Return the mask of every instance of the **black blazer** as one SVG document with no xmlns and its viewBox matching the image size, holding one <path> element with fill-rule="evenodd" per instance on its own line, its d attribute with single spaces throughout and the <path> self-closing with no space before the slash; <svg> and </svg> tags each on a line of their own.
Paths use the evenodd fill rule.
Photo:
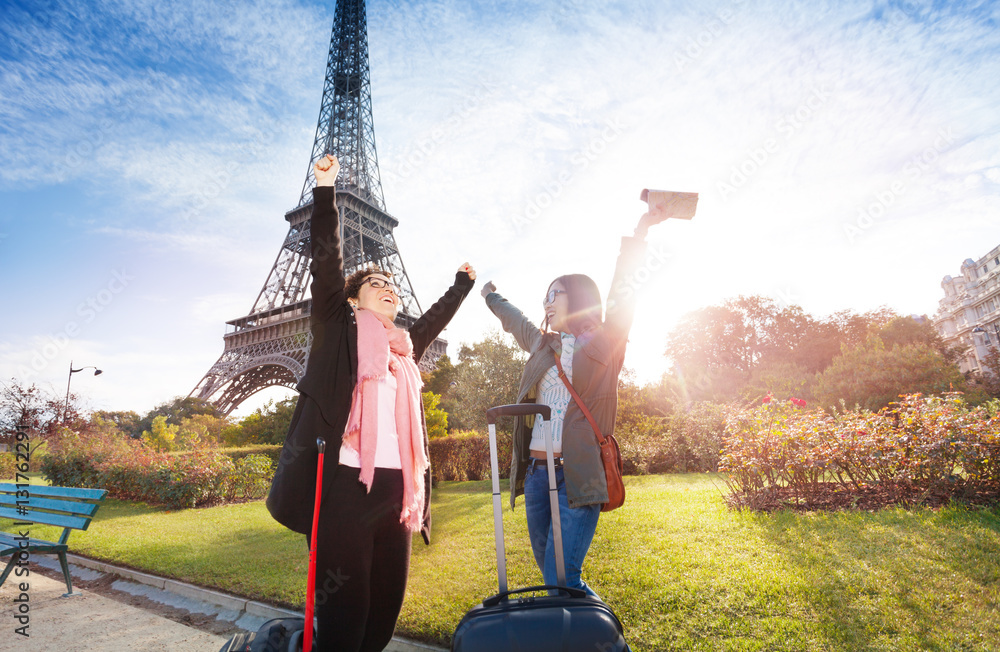
<svg viewBox="0 0 1000 652">
<path fill-rule="evenodd" d="M 336 207 L 334 187 L 315 187 L 313 193 L 313 213 L 311 218 L 312 276 L 311 290 L 312 298 L 311 327 L 313 338 L 305 375 L 297 387 L 300 395 L 282 451 L 266 504 L 273 517 L 288 528 L 306 534 L 310 533 L 315 492 L 315 472 L 317 460 L 316 439 L 321 436 L 326 442 L 323 487 L 323 503 L 330 499 L 328 491 L 337 468 L 342 437 L 346 427 L 357 377 L 357 325 L 346 299 L 343 255 L 341 249 L 339 213 Z M 414 347 L 413 358 L 417 362 L 450 321 L 475 283 L 467 273 L 459 272 L 447 292 L 418 319 L 408 331 Z M 430 535 L 430 468 L 425 475 L 425 511 L 421 533 L 428 544 Z M 426 425 L 423 423 L 425 450 L 427 446 Z"/>
</svg>

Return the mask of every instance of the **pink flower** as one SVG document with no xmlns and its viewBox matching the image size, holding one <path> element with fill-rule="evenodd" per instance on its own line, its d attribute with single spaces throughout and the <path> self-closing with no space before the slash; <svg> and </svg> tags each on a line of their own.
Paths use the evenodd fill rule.
<svg viewBox="0 0 1000 652">
<path fill-rule="evenodd" d="M 766 404 L 770 402 L 771 402 L 772 397 L 770 393 L 764 397 L 762 401 L 762 403 Z"/>
</svg>

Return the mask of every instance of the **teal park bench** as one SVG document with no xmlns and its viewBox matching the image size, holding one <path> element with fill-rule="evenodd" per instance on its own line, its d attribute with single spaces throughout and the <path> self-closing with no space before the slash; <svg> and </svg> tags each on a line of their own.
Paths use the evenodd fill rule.
<svg viewBox="0 0 1000 652">
<path fill-rule="evenodd" d="M 101 489 L 58 487 L 5 483 L 0 483 L 0 518 L 12 519 L 15 523 L 3 525 L 5 529 L 9 527 L 13 532 L 0 531 L 0 557 L 12 555 L 0 579 L 0 587 L 6 581 L 24 552 L 28 555 L 35 553 L 57 554 L 63 571 L 68 592 L 64 596 L 79 595 L 73 591 L 66 555 L 68 538 L 72 530 L 86 530 L 108 491 Z M 62 527 L 63 531 L 57 543 L 29 537 L 34 524 Z"/>
</svg>

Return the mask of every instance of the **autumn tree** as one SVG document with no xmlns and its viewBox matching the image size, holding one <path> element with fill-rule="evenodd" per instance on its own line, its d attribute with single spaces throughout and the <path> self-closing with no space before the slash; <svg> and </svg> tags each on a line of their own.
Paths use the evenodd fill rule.
<svg viewBox="0 0 1000 652">
<path fill-rule="evenodd" d="M 64 398 L 43 389 L 34 384 L 26 385 L 15 379 L 0 383 L 0 443 L 12 444 L 19 428 L 27 430 L 37 437 L 45 437 L 56 431 L 63 422 L 65 406 Z M 75 419 L 78 415 L 78 409 L 75 403 L 75 397 L 71 395 L 69 408 L 65 413 Z"/>
</svg>

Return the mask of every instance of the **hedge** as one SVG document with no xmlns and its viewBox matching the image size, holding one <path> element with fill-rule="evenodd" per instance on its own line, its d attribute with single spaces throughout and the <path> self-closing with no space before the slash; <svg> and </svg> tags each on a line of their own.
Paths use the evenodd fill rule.
<svg viewBox="0 0 1000 652">
<path fill-rule="evenodd" d="M 240 447 L 229 447 L 212 449 L 217 452 L 226 455 L 235 463 L 241 459 L 251 455 L 260 455 L 268 457 L 276 469 L 282 449 L 282 445 L 264 444 L 259 444 Z M 195 451 L 187 450 L 169 452 L 171 456 L 183 456 L 192 454 Z"/>
<path fill-rule="evenodd" d="M 429 445 L 433 481 L 470 480 L 483 480 L 491 477 L 488 435 L 474 431 L 464 431 L 441 437 L 431 439 Z M 498 471 L 501 478 L 509 478 L 512 446 L 510 432 L 498 431 Z"/>
<path fill-rule="evenodd" d="M 269 457 L 252 453 L 235 462 L 227 455 L 215 450 L 199 450 L 180 455 L 156 452 L 141 442 L 100 433 L 81 433 L 65 430 L 53 437 L 47 454 L 42 462 L 42 471 L 51 484 L 63 486 L 105 488 L 112 497 L 180 508 L 197 507 L 263 497 L 267 491 L 275 468 Z"/>
</svg>

